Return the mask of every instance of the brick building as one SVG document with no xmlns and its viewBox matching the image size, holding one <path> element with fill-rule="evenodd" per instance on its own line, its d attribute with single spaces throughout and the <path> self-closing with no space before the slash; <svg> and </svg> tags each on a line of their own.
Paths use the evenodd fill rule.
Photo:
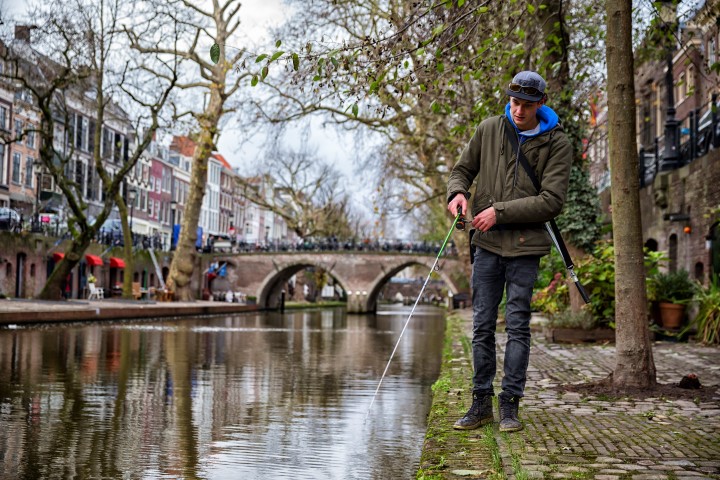
<svg viewBox="0 0 720 480">
<path fill-rule="evenodd" d="M 639 150 L 641 186 L 640 195 L 643 236 L 646 246 L 654 250 L 666 252 L 669 259 L 667 268 L 672 271 L 680 269 L 688 271 L 692 277 L 707 282 L 711 275 L 720 275 L 720 214 L 716 213 L 720 205 L 720 123 L 712 114 L 712 102 L 720 92 L 720 81 L 717 48 L 719 40 L 717 16 L 718 0 L 706 2 L 698 9 L 679 19 L 675 45 L 671 45 L 675 119 L 679 122 L 677 142 L 679 159 L 677 166 L 665 169 L 663 164 L 665 127 L 668 113 L 667 54 L 637 63 L 635 81 L 637 113 L 637 141 Z M 588 152 L 590 160 L 591 180 L 600 193 L 601 203 L 607 223 L 611 219 L 610 183 L 607 141 L 606 108 L 599 100 L 596 114 L 597 124 Z"/>
</svg>

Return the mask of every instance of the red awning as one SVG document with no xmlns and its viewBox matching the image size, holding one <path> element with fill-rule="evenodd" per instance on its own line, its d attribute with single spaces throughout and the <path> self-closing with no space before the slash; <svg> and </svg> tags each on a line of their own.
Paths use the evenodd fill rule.
<svg viewBox="0 0 720 480">
<path fill-rule="evenodd" d="M 85 256 L 87 264 L 90 266 L 101 266 L 103 265 L 103 261 L 99 256 L 88 254 L 85 255 Z"/>
<path fill-rule="evenodd" d="M 54 253 L 53 254 L 53 259 L 55 262 L 59 262 L 60 260 L 64 258 L 64 253 L 56 252 Z"/>
<path fill-rule="evenodd" d="M 110 267 L 113 268 L 125 268 L 125 264 L 123 260 L 119 258 L 114 257 L 110 257 L 109 261 L 110 263 Z"/>
</svg>

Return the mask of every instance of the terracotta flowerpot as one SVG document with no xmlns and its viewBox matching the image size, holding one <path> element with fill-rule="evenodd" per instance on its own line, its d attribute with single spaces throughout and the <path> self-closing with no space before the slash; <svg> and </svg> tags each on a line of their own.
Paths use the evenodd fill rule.
<svg viewBox="0 0 720 480">
<path fill-rule="evenodd" d="M 685 310 L 685 305 L 664 302 L 660 302 L 660 312 L 663 328 L 674 329 L 679 328 L 682 322 Z"/>
</svg>

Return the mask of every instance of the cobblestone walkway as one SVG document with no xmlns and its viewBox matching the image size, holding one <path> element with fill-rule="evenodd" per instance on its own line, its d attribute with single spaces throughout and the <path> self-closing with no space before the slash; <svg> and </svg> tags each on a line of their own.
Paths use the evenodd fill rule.
<svg viewBox="0 0 720 480">
<path fill-rule="evenodd" d="M 705 388 L 714 389 L 716 394 L 710 403 L 652 398 L 642 400 L 583 397 L 577 393 L 558 391 L 552 388 L 560 384 L 581 383 L 606 377 L 613 370 L 615 346 L 547 344 L 539 333 L 534 333 L 526 391 L 520 411 L 526 429 L 514 434 L 496 434 L 507 478 L 592 478 L 600 480 L 720 479 L 720 349 L 685 343 L 656 342 L 653 347 L 658 383 L 677 383 L 686 373 L 696 373 Z M 505 334 L 498 334 L 498 359 L 502 363 Z"/>
</svg>

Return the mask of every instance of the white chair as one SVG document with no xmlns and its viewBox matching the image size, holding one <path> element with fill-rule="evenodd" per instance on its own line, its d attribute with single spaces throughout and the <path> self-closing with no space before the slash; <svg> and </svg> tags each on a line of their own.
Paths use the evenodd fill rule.
<svg viewBox="0 0 720 480">
<path fill-rule="evenodd" d="M 94 283 L 88 283 L 88 287 L 89 291 L 88 300 L 95 299 L 104 299 L 104 290 L 105 289 L 96 287 Z"/>
</svg>

